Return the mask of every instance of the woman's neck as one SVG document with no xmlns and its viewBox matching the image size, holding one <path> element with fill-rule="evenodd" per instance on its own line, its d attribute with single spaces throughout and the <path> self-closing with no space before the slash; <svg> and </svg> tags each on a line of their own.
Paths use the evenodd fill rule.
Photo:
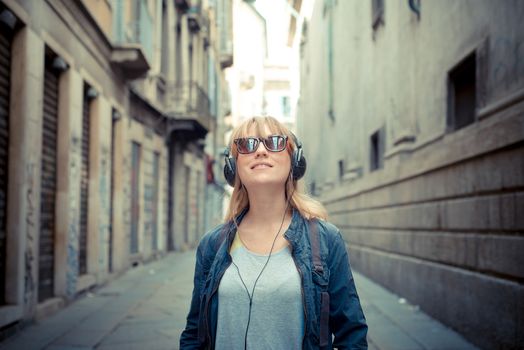
<svg viewBox="0 0 524 350">
<path fill-rule="evenodd" d="M 286 200 L 284 190 L 272 192 L 271 189 L 267 187 L 263 190 L 249 192 L 249 209 L 239 226 L 238 234 L 242 242 L 248 250 L 261 254 L 267 254 L 272 251 L 278 251 L 287 246 L 288 242 L 283 236 L 290 224 L 292 219 L 291 211 Z"/>
<path fill-rule="evenodd" d="M 284 191 L 280 191 L 276 193 L 268 191 L 263 191 L 253 192 L 253 191 L 249 193 L 249 210 L 242 222 L 246 225 L 258 227 L 262 226 L 269 227 L 276 225 L 280 225 L 285 215 L 290 216 L 290 212 L 287 200 L 286 200 Z"/>
</svg>

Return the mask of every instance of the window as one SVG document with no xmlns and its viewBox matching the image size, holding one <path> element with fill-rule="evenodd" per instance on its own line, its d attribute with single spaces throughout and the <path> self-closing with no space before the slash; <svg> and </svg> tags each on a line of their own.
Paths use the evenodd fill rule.
<svg viewBox="0 0 524 350">
<path fill-rule="evenodd" d="M 185 77 L 183 75 L 183 71 L 182 64 L 183 66 L 182 57 L 183 57 L 182 50 L 182 42 L 181 27 L 180 20 L 177 24 L 176 28 L 175 49 L 175 78 L 177 82 L 177 87 L 181 86 L 182 82 L 182 81 Z"/>
<path fill-rule="evenodd" d="M 310 191 L 311 195 L 315 196 L 316 194 L 316 181 L 312 181 L 314 182 L 311 182 L 310 187 Z"/>
<path fill-rule="evenodd" d="M 384 13 L 385 7 L 384 0 L 372 0 L 372 28 L 375 29 L 381 24 L 384 24 Z"/>
<path fill-rule="evenodd" d="M 375 170 L 383 168 L 384 156 L 384 148 L 385 142 L 384 138 L 385 132 L 383 127 L 372 134 L 370 138 L 370 171 L 375 171 Z"/>
<path fill-rule="evenodd" d="M 167 34 L 169 29 L 168 22 L 168 13 L 166 1 L 164 0 L 162 3 L 162 20 L 161 24 L 162 28 L 161 38 L 162 42 L 161 51 L 161 73 L 166 77 L 168 76 L 169 54 L 168 36 Z"/>
<path fill-rule="evenodd" d="M 282 96 L 281 99 L 281 107 L 282 115 L 285 117 L 289 117 L 290 115 L 290 101 L 288 96 Z"/>
<path fill-rule="evenodd" d="M 345 172 L 345 163 L 343 159 L 342 159 L 338 161 L 338 168 L 339 176 L 339 180 L 342 180 L 343 177 Z"/>
<path fill-rule="evenodd" d="M 476 117 L 476 97 L 477 93 L 476 70 L 476 55 L 474 51 L 449 72 L 448 79 L 448 107 L 447 124 L 448 130 L 457 130 L 474 122 Z"/>
</svg>

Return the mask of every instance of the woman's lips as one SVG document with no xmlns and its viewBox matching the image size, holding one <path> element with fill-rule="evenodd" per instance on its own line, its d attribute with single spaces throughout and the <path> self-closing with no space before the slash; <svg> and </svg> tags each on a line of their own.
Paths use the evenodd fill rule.
<svg viewBox="0 0 524 350">
<path fill-rule="evenodd" d="M 256 169 L 269 168 L 273 167 L 270 164 L 266 163 L 259 163 L 255 164 L 255 165 L 250 168 L 252 169 Z"/>
</svg>

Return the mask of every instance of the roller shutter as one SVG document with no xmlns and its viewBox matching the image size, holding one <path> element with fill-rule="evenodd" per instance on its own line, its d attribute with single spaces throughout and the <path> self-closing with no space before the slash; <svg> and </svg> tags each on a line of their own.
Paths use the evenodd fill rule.
<svg viewBox="0 0 524 350">
<path fill-rule="evenodd" d="M 140 191 L 140 174 L 141 152 L 141 145 L 135 142 L 132 142 L 132 158 L 131 181 L 131 228 L 130 251 L 133 255 L 134 254 L 138 253 L 139 249 L 138 234 L 139 236 L 139 227 L 140 209 L 139 205 Z"/>
<path fill-rule="evenodd" d="M 82 127 L 81 159 L 81 181 L 80 204 L 80 221 L 79 244 L 79 274 L 82 275 L 87 273 L 87 248 L 88 234 L 87 230 L 88 216 L 88 205 L 89 183 L 89 154 L 90 132 L 89 133 L 90 121 L 89 117 L 90 111 L 90 101 L 87 95 L 88 88 L 86 85 L 84 96 L 83 106 Z"/>
<path fill-rule="evenodd" d="M 41 179 L 41 204 L 39 250 L 39 266 L 38 299 L 40 302 L 52 297 L 54 293 L 53 289 L 54 271 L 54 248 L 55 214 L 56 182 L 57 176 L 57 134 L 58 112 L 58 73 L 51 68 L 51 57 L 46 62 L 44 77 L 44 94 L 42 148 Z"/>
<path fill-rule="evenodd" d="M 4 27 L 0 26 L 0 305 L 5 304 L 6 252 L 7 239 L 6 234 L 7 195 L 8 181 L 8 166 L 9 132 L 9 111 L 10 89 L 11 50 L 11 43 L 12 37 Z"/>
<path fill-rule="evenodd" d="M 158 152 L 154 152 L 153 163 L 153 187 L 152 210 L 152 250 L 154 251 L 158 250 L 158 215 L 159 195 L 160 173 L 160 168 L 159 170 L 160 162 L 160 156 Z"/>
<path fill-rule="evenodd" d="M 114 184 L 115 162 L 115 150 L 116 130 L 116 126 L 117 120 L 113 116 L 117 113 L 114 109 L 112 112 L 111 145 L 111 163 L 110 186 L 110 214 L 109 237 L 108 263 L 108 271 L 111 272 L 113 271 L 113 252 L 114 236 L 113 232 L 114 214 Z"/>
</svg>

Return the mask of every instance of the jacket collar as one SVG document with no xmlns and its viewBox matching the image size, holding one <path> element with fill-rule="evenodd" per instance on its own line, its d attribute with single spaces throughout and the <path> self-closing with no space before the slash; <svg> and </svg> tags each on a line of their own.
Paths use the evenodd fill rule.
<svg viewBox="0 0 524 350">
<path fill-rule="evenodd" d="M 300 213 L 297 209 L 293 208 L 292 215 L 292 220 L 287 230 L 284 234 L 284 237 L 288 240 L 289 240 L 292 245 L 295 245 L 298 241 L 301 236 L 303 229 L 304 222 L 304 218 L 300 215 Z"/>
<path fill-rule="evenodd" d="M 298 210 L 292 207 L 292 219 L 290 224 L 286 232 L 285 231 L 284 236 L 294 247 L 302 235 L 304 227 L 304 218 L 300 214 Z M 227 228 L 228 232 L 227 239 L 228 244 L 227 247 L 229 248 L 234 238 L 235 230 L 236 227 L 234 222 L 230 221 Z M 249 207 L 245 207 L 236 217 L 236 221 L 238 225 L 240 224 L 246 214 L 249 210 Z"/>
<path fill-rule="evenodd" d="M 305 234 L 307 235 L 307 229 L 304 218 L 297 209 L 293 208 L 293 215 L 291 219 L 291 223 L 287 230 L 284 234 L 284 238 L 286 238 L 289 242 L 293 248 L 293 249 L 298 251 L 297 249 L 302 246 L 301 241 Z"/>
<path fill-rule="evenodd" d="M 235 217 L 235 221 L 231 220 L 226 223 L 227 236 L 226 234 L 227 239 L 226 240 L 227 244 L 226 246 L 228 251 L 233 241 L 235 233 L 236 233 L 236 225 L 239 225 L 248 211 L 250 207 L 245 207 L 247 208 L 242 209 L 239 214 Z"/>
</svg>

